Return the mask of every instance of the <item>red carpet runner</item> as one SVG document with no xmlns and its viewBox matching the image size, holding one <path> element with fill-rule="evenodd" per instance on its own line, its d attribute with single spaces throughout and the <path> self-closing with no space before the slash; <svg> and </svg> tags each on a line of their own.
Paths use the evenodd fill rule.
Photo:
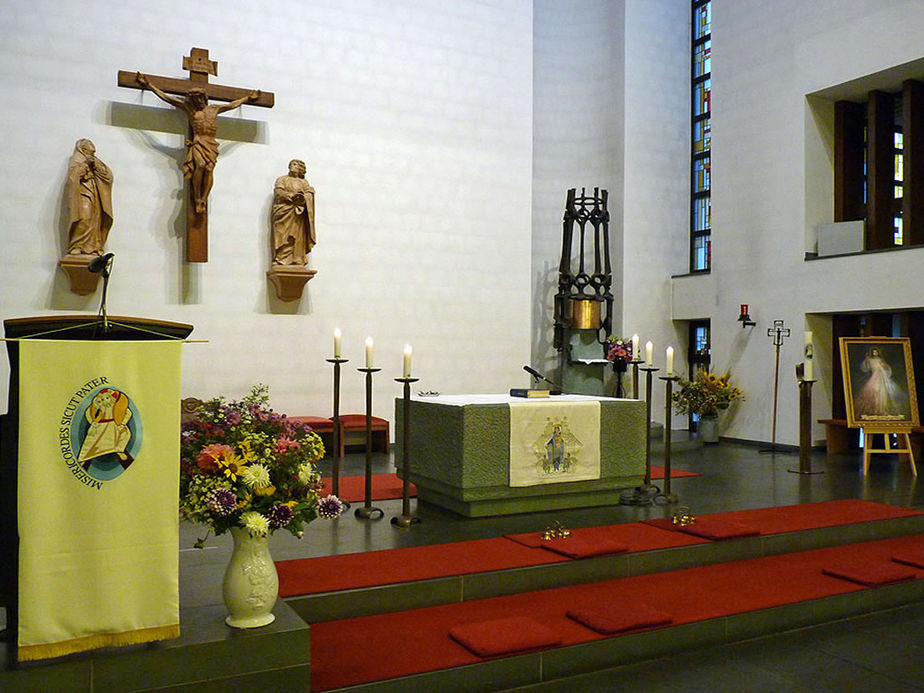
<svg viewBox="0 0 924 693">
<path fill-rule="evenodd" d="M 567 617 L 568 610 L 592 610 L 617 598 L 655 606 L 677 625 L 863 590 L 863 585 L 822 572 L 836 565 L 901 565 L 913 579 L 924 579 L 924 569 L 892 563 L 892 555 L 906 551 L 922 551 L 924 540 L 918 535 L 748 560 L 560 588 L 374 616 L 313 624 L 311 628 L 312 690 L 318 691 L 486 661 L 450 638 L 450 629 L 496 619 L 530 618 L 553 632 L 565 646 L 607 638 Z"/>
<path fill-rule="evenodd" d="M 373 474 L 372 479 L 372 500 L 382 500 L 399 499 L 403 497 L 403 481 L 393 473 L 387 474 Z M 354 476 L 341 476 L 339 480 L 339 489 L 341 498 L 350 502 L 360 502 L 364 500 L 365 486 L 365 477 L 361 475 Z M 665 469 L 657 465 L 652 465 L 651 477 L 654 481 L 664 479 Z M 677 478 L 701 476 L 701 473 L 672 469 L 672 478 Z M 325 485 L 322 495 L 326 495 L 332 492 L 332 480 L 326 477 L 323 481 Z M 412 497 L 416 497 L 416 487 L 411 483 L 409 491 Z"/>
<path fill-rule="evenodd" d="M 539 531 L 533 533 L 443 544 L 283 561 L 277 562 L 281 598 L 465 574 L 566 561 L 570 559 L 539 547 Z M 906 508 L 852 499 L 808 504 L 722 513 L 711 517 L 719 517 L 754 528 L 763 535 L 911 516 L 922 514 Z M 704 543 L 709 540 L 679 532 L 663 530 L 672 528 L 669 519 L 664 527 L 656 526 L 664 520 L 647 521 L 572 530 L 575 535 L 583 535 L 590 539 L 595 537 L 625 544 L 630 552 L 645 551 Z"/>
</svg>

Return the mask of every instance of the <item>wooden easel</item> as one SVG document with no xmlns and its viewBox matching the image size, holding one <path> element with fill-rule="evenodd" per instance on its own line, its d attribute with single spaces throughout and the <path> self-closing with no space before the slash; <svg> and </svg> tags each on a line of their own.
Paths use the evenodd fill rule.
<svg viewBox="0 0 924 693">
<path fill-rule="evenodd" d="M 871 456 L 875 454 L 882 454 L 887 453 L 892 454 L 907 455 L 913 475 L 917 476 L 916 466 L 910 438 L 910 428 L 861 427 L 864 439 L 863 450 L 863 474 L 867 475 Z M 900 447 L 894 448 L 889 448 L 889 435 L 894 433 L 898 436 Z M 875 435 L 883 435 L 883 447 L 878 448 L 873 445 Z"/>
</svg>

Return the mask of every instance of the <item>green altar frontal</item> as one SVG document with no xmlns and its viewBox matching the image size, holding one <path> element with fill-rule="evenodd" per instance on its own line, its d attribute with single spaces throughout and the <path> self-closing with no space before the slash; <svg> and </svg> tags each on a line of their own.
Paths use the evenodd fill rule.
<svg viewBox="0 0 924 693">
<path fill-rule="evenodd" d="M 598 401 L 600 405 L 600 478 L 591 480 L 559 482 L 510 487 L 510 403 L 529 401 L 504 395 L 445 395 L 434 397 L 413 397 L 410 402 L 409 413 L 410 480 L 416 485 L 418 499 L 444 507 L 465 516 L 474 517 L 618 504 L 620 490 L 641 485 L 645 472 L 645 403 L 639 400 L 567 395 L 551 398 L 561 403 Z M 403 398 L 395 402 L 395 460 L 400 476 L 403 456 Z M 540 407 L 549 399 L 530 403 Z"/>
</svg>

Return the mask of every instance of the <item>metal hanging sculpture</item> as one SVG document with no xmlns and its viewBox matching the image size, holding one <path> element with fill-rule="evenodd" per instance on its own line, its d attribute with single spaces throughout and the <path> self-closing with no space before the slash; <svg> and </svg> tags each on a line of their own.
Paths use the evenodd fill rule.
<svg viewBox="0 0 924 693">
<path fill-rule="evenodd" d="M 588 195 L 583 187 L 577 196 L 575 187 L 568 191 L 563 223 L 563 238 L 561 259 L 559 269 L 559 288 L 555 298 L 554 347 L 560 351 L 566 346 L 565 330 L 597 330 L 597 342 L 604 343 L 611 332 L 612 323 L 613 297 L 611 291 L 612 275 L 609 251 L 609 214 L 607 208 L 608 191 L 594 188 L 592 195 Z M 588 272 L 587 252 L 593 252 L 593 270 Z"/>
</svg>

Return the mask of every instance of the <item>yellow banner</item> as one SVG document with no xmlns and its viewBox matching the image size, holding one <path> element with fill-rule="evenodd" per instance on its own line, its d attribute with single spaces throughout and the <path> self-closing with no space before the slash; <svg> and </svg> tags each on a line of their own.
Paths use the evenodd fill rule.
<svg viewBox="0 0 924 693">
<path fill-rule="evenodd" d="M 131 342 L 30 340 L 20 341 L 18 508 L 19 554 L 19 660 L 53 657 L 103 646 L 124 645 L 179 636 L 178 579 L 178 512 L 181 343 L 170 341 L 135 341 Z"/>
</svg>

